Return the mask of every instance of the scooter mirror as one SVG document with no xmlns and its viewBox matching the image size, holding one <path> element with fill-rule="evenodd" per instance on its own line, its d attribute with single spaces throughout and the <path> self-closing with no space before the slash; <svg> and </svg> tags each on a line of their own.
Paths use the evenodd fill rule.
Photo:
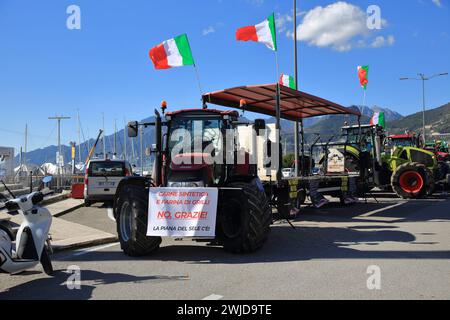
<svg viewBox="0 0 450 320">
<path fill-rule="evenodd" d="M 131 121 L 133 122 L 129 122 L 127 128 L 128 126 L 128 135 L 130 138 L 134 138 L 138 136 L 138 130 L 139 125 L 137 121 Z"/>
<path fill-rule="evenodd" d="M 50 183 L 53 179 L 53 177 L 51 176 L 47 176 L 43 178 L 42 181 L 44 184 Z"/>
</svg>

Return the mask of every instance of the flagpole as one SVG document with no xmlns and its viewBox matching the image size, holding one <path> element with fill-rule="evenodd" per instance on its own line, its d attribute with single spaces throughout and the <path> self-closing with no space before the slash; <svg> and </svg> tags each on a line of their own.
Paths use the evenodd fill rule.
<svg viewBox="0 0 450 320">
<path fill-rule="evenodd" d="M 198 69 L 195 63 L 193 64 L 196 76 L 197 83 L 199 88 L 201 98 L 203 95 L 203 91 L 201 83 L 199 74 Z"/>
<path fill-rule="evenodd" d="M 361 106 L 365 107 L 366 105 L 366 93 L 367 89 L 364 89 L 363 98 L 363 105 Z"/>
<path fill-rule="evenodd" d="M 277 75 L 276 78 L 276 135 L 277 139 L 276 139 L 278 154 L 279 161 L 277 171 L 277 183 L 281 183 L 280 182 L 282 178 L 281 168 L 282 162 L 282 149 L 281 151 L 279 147 L 280 145 L 280 140 L 281 136 L 280 132 L 281 128 L 281 98 L 280 85 L 278 80 L 279 76 L 279 69 L 278 52 L 276 48 L 275 52 L 276 70 Z"/>
<path fill-rule="evenodd" d="M 195 59 L 193 59 L 193 65 L 195 72 L 197 83 L 199 88 L 200 94 L 201 100 L 203 96 L 203 91 L 202 87 L 198 70 L 198 68 L 195 62 Z M 193 52 L 189 41 L 186 33 L 186 37 L 190 52 L 193 58 Z"/>
</svg>

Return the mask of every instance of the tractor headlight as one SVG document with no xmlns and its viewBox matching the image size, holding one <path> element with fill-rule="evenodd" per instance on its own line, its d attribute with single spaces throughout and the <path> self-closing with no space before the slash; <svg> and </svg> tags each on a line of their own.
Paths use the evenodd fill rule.
<svg viewBox="0 0 450 320">
<path fill-rule="evenodd" d="M 184 187 L 187 188 L 191 188 L 204 187 L 205 185 L 203 181 L 199 181 L 195 182 L 170 182 L 168 183 L 168 187 L 173 188 L 180 188 Z"/>
<path fill-rule="evenodd" d="M 173 188 L 178 188 L 182 187 L 182 183 L 180 182 L 168 182 L 168 187 Z"/>
<path fill-rule="evenodd" d="M 200 187 L 204 187 L 204 185 L 203 181 L 199 181 L 197 182 L 187 182 L 185 183 L 185 187 L 193 188 Z"/>
</svg>

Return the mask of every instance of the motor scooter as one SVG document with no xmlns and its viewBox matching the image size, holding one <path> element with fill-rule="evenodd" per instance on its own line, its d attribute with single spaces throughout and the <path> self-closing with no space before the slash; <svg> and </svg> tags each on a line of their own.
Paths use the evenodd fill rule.
<svg viewBox="0 0 450 320">
<path fill-rule="evenodd" d="M 18 274 L 34 268 L 41 262 L 44 272 L 48 275 L 53 275 L 53 269 L 50 256 L 52 251 L 49 233 L 52 220 L 52 215 L 47 209 L 38 205 L 44 200 L 44 195 L 40 191 L 32 193 L 28 195 L 16 198 L 3 181 L 1 181 L 12 198 L 4 204 L 8 214 L 13 216 L 21 214 L 23 217 L 23 221 L 16 235 L 10 223 L 5 221 L 0 222 L 0 272 L 11 274 Z M 51 177 L 46 177 L 41 181 L 45 184 L 51 182 Z"/>
</svg>

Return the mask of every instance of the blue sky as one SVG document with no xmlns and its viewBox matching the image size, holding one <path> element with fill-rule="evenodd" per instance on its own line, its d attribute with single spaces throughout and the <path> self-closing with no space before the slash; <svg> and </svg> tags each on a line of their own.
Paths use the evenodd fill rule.
<svg viewBox="0 0 450 320">
<path fill-rule="evenodd" d="M 238 85 L 267 83 L 275 81 L 274 53 L 259 44 L 236 42 L 234 36 L 236 28 L 261 22 L 272 12 L 277 13 L 279 29 L 278 37 L 281 73 L 293 74 L 293 42 L 289 35 L 292 29 L 290 0 L 164 0 L 95 0 L 0 0 L 0 144 L 18 148 L 22 145 L 25 122 L 30 126 L 29 150 L 56 143 L 55 123 L 47 120 L 48 116 L 59 114 L 75 117 L 79 108 L 85 135 L 95 136 L 101 125 L 102 112 L 105 113 L 107 134 L 112 133 L 114 118 L 121 127 L 125 119 L 141 119 L 150 115 L 163 99 L 167 100 L 170 109 L 200 106 L 200 97 L 192 67 L 179 68 L 165 71 L 155 71 L 148 56 L 148 50 L 162 41 L 183 33 L 189 36 L 204 91 L 212 91 Z M 345 1 L 299 0 L 298 16 L 302 40 L 299 44 L 299 82 L 301 90 L 315 94 L 344 105 L 362 104 L 362 92 L 357 80 L 356 66 L 370 64 L 370 81 L 367 104 L 389 107 L 403 114 L 409 114 L 421 110 L 421 89 L 419 82 L 400 82 L 399 76 L 415 76 L 419 72 L 430 74 L 450 71 L 450 0 Z M 437 107 L 450 101 L 450 76 L 434 79 L 428 85 L 428 107 Z M 358 30 L 362 14 L 372 4 L 380 6 L 383 22 L 381 31 Z M 66 27 L 67 7 L 74 4 L 81 8 L 81 30 L 70 30 Z M 64 123 L 61 137 L 64 143 L 76 139 L 76 122 L 72 120 Z"/>
</svg>

